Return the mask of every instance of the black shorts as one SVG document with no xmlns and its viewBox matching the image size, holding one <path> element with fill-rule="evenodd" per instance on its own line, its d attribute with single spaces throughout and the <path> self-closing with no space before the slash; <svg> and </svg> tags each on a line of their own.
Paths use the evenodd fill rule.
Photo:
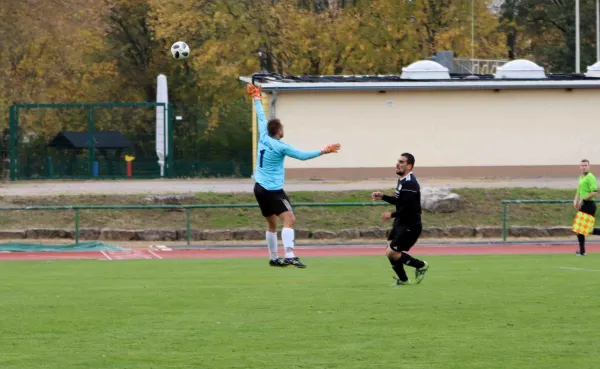
<svg viewBox="0 0 600 369">
<path fill-rule="evenodd" d="M 422 225 L 420 224 L 409 226 L 394 226 L 391 230 L 388 236 L 388 240 L 390 241 L 390 248 L 398 253 L 403 251 L 408 252 L 416 243 L 421 234 L 422 230 Z"/>
<path fill-rule="evenodd" d="M 278 190 L 270 191 L 265 189 L 259 184 L 255 182 L 254 191 L 255 197 L 261 210 L 263 216 L 267 217 L 273 215 L 279 215 L 287 211 L 293 211 L 293 210 L 288 197 L 283 190 Z"/>
<path fill-rule="evenodd" d="M 580 210 L 582 212 L 591 215 L 595 217 L 596 211 L 597 209 L 595 201 L 583 201 L 583 203 Z"/>
</svg>

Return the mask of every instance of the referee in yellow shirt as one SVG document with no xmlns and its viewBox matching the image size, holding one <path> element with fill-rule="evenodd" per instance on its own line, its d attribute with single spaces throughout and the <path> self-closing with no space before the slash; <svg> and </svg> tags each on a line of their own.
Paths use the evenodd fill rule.
<svg viewBox="0 0 600 369">
<path fill-rule="evenodd" d="M 579 178 L 579 183 L 573 204 L 576 209 L 584 213 L 591 215 L 595 217 L 596 211 L 597 210 L 594 198 L 598 193 L 598 187 L 596 178 L 590 171 L 590 165 L 588 159 L 583 159 L 580 163 L 580 167 L 582 174 Z M 582 256 L 586 255 L 585 248 L 585 235 L 581 234 L 577 234 L 579 245 L 579 250 L 575 253 Z M 594 228 L 592 234 L 596 235 L 600 235 L 600 228 Z"/>
</svg>

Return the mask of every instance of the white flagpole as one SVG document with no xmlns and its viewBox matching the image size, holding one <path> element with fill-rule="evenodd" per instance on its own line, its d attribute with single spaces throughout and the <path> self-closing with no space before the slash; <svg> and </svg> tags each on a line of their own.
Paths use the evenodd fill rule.
<svg viewBox="0 0 600 369">
<path fill-rule="evenodd" d="M 580 73 L 580 0 L 576 0 L 575 18 L 576 28 L 576 32 L 575 30 L 576 36 L 576 59 L 575 64 L 576 73 Z"/>
<path fill-rule="evenodd" d="M 597 57 L 596 62 L 600 61 L 600 0 L 596 0 L 596 53 Z"/>
</svg>

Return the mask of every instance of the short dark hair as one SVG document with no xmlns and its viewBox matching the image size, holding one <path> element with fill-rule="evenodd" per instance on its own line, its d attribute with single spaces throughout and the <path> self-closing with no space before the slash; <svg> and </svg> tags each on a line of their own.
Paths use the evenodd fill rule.
<svg viewBox="0 0 600 369">
<path fill-rule="evenodd" d="M 268 133 L 271 137 L 275 136 L 282 127 L 282 125 L 279 119 L 277 118 L 273 118 L 268 121 L 267 127 Z"/>
<path fill-rule="evenodd" d="M 587 159 L 582 159 L 581 162 L 585 162 L 589 164 L 589 160 Z"/>
<path fill-rule="evenodd" d="M 407 164 L 412 165 L 414 168 L 415 160 L 415 159 L 413 155 L 409 153 L 402 153 L 401 156 L 403 156 L 407 158 Z"/>
</svg>

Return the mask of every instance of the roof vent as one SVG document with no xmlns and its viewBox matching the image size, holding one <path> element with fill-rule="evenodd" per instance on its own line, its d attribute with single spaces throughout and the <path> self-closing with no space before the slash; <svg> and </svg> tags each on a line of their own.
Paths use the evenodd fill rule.
<svg viewBox="0 0 600 369">
<path fill-rule="evenodd" d="M 598 62 L 597 62 L 591 66 L 588 66 L 587 71 L 587 73 L 585 73 L 585 76 L 588 77 L 600 78 L 600 61 Z"/>
<path fill-rule="evenodd" d="M 519 59 L 508 62 L 501 66 L 496 68 L 495 78 L 500 79 L 506 78 L 507 79 L 545 79 L 546 75 L 543 68 L 532 62 L 524 59 Z"/>
<path fill-rule="evenodd" d="M 437 79 L 450 79 L 449 71 L 447 68 L 436 62 L 427 60 L 421 60 L 423 61 L 418 61 L 411 64 L 408 67 L 402 68 L 402 72 L 401 77 L 403 79 L 426 80 Z"/>
</svg>

